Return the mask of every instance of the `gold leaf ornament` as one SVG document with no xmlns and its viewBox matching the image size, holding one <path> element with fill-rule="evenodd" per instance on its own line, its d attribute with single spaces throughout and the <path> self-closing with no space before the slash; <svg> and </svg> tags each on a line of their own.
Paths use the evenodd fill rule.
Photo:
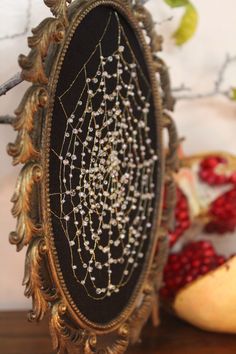
<svg viewBox="0 0 236 354">
<path fill-rule="evenodd" d="M 138 341 L 142 327 L 149 317 L 155 306 L 156 295 L 161 283 L 162 270 L 167 253 L 166 232 L 167 219 L 160 236 L 157 259 L 146 269 L 146 273 L 137 296 L 137 303 L 133 302 L 122 319 L 122 324 L 115 320 L 116 326 L 103 329 L 99 332 L 93 322 L 89 327 L 79 312 L 78 321 L 76 321 L 69 297 L 64 294 L 70 294 L 62 288 L 53 259 L 55 255 L 53 249 L 47 241 L 49 220 L 44 213 L 44 207 L 49 213 L 49 208 L 46 204 L 47 198 L 42 197 L 46 192 L 47 169 L 42 136 L 49 133 L 49 126 L 45 127 L 46 116 L 50 117 L 50 104 L 53 97 L 53 87 L 57 83 L 47 77 L 49 69 L 45 70 L 44 64 L 53 59 L 55 73 L 59 72 L 57 58 L 62 58 L 62 54 L 57 57 L 51 57 L 53 50 L 47 58 L 48 51 L 56 44 L 60 42 L 59 48 L 66 50 L 66 46 L 69 42 L 72 31 L 72 24 L 79 20 L 76 16 L 76 11 L 81 9 L 81 15 L 89 13 L 96 6 L 113 6 L 124 13 L 128 13 L 127 18 L 137 24 L 137 28 L 140 32 L 140 43 L 144 43 L 144 53 L 147 43 L 147 62 L 151 74 L 153 83 L 152 87 L 155 94 L 156 108 L 160 122 L 160 139 L 162 134 L 162 128 L 167 128 L 170 138 L 175 140 L 169 144 L 169 153 L 166 160 L 166 170 L 164 171 L 164 160 L 160 165 L 160 188 L 164 179 L 165 173 L 172 182 L 172 175 L 177 166 L 175 159 L 178 140 L 171 119 L 163 119 L 161 102 L 163 97 L 163 107 L 172 109 L 174 101 L 171 96 L 170 84 L 167 67 L 163 61 L 159 60 L 157 52 L 161 50 L 162 38 L 155 31 L 155 25 L 149 12 L 138 1 L 104 0 L 94 0 L 78 1 L 71 5 L 69 21 L 67 17 L 67 9 L 70 1 L 64 0 L 43 0 L 57 19 L 46 18 L 39 26 L 32 30 L 33 34 L 27 41 L 31 50 L 28 56 L 20 56 L 19 62 L 22 69 L 22 78 L 34 84 L 27 92 L 16 112 L 14 127 L 18 134 L 15 143 L 9 145 L 8 149 L 14 164 L 21 163 L 25 164 L 20 174 L 12 201 L 14 204 L 12 212 L 17 219 L 17 230 L 9 236 L 11 243 L 17 246 L 18 251 L 29 244 L 26 257 L 24 282 L 26 297 L 32 297 L 33 309 L 30 315 L 30 320 L 41 320 L 48 309 L 51 313 L 50 326 L 54 348 L 58 354 L 120 354 L 125 352 L 129 343 L 134 343 Z M 163 96 L 159 98 L 158 91 L 155 87 L 155 72 L 160 75 L 160 85 Z M 158 204 L 162 203 L 162 191 L 158 197 Z M 153 238 L 159 236 L 159 228 Z M 141 35 L 143 31 L 148 44 Z M 172 200 L 174 191 L 171 184 Z M 162 215 L 158 215 L 158 225 Z"/>
<path fill-rule="evenodd" d="M 53 42 L 59 42 L 64 38 L 65 32 L 64 26 L 60 20 L 52 18 L 47 18 L 41 22 L 36 28 L 32 29 L 33 36 L 28 38 L 28 44 L 30 48 L 35 48 L 33 47 L 39 46 L 40 53 L 43 58 L 47 53 L 48 48 L 50 43 Z"/>
<path fill-rule="evenodd" d="M 13 127 L 18 133 L 17 137 L 15 142 L 8 144 L 8 154 L 13 157 L 13 165 L 16 165 L 20 163 L 25 163 L 31 159 L 38 159 L 40 154 L 38 150 L 36 149 L 32 140 L 31 133 L 33 131 L 34 123 L 34 117 L 39 108 L 42 108 L 46 106 L 48 99 L 48 95 L 46 89 L 42 87 L 37 85 L 33 85 L 28 89 L 15 113 L 16 114 L 16 118 L 13 123 Z"/>
<path fill-rule="evenodd" d="M 150 44 L 153 54 L 162 50 L 162 44 L 163 40 L 162 36 L 161 36 L 156 33 L 155 26 L 151 13 L 142 5 L 138 4 L 134 6 L 134 14 L 138 21 L 142 23 L 145 30 L 147 34 L 150 39 Z"/>
<path fill-rule="evenodd" d="M 41 234 L 41 227 L 36 225 L 31 217 L 30 212 L 32 208 L 31 202 L 32 198 L 33 188 L 35 183 L 39 183 L 42 177 L 42 170 L 39 164 L 30 163 L 23 168 L 18 178 L 15 192 L 11 200 L 14 204 L 12 211 L 13 216 L 17 219 L 17 224 L 16 231 L 10 234 L 10 243 L 17 246 L 17 251 L 19 251 L 32 240 L 32 237 Z"/>
<path fill-rule="evenodd" d="M 49 301 L 51 301 L 53 297 L 50 291 L 44 287 L 44 281 L 42 271 L 42 266 L 43 258 L 47 251 L 45 242 L 42 237 L 38 237 L 31 243 L 27 251 L 26 259 L 25 264 L 25 271 L 23 283 L 25 287 L 25 295 L 27 298 L 32 297 L 32 302 L 33 304 L 32 309 L 29 313 L 29 320 L 42 320 L 45 314 L 49 307 Z"/>
<path fill-rule="evenodd" d="M 28 44 L 31 49 L 30 53 L 26 56 L 22 54 L 20 55 L 18 60 L 19 64 L 22 69 L 22 78 L 27 81 L 44 84 L 48 84 L 48 79 L 45 73 L 44 68 L 44 64 L 43 60 L 47 53 L 51 43 L 57 43 L 63 40 L 65 34 L 65 30 L 63 22 L 59 19 L 47 18 L 39 24 L 36 28 L 32 29 L 33 36 L 28 38 Z"/>
<path fill-rule="evenodd" d="M 150 39 L 150 44 L 153 56 L 153 63 L 155 71 L 160 75 L 160 80 L 161 88 L 163 92 L 163 107 L 169 110 L 173 110 L 175 102 L 171 92 L 171 85 L 169 75 L 168 68 L 163 60 L 157 55 L 162 49 L 163 37 L 156 32 L 155 23 L 150 12 L 142 5 L 139 3 L 135 4 L 133 8 L 136 19 L 141 23 L 144 30 Z"/>
<path fill-rule="evenodd" d="M 45 5 L 49 7 L 53 15 L 58 18 L 63 20 L 64 25 L 68 26 L 67 11 L 67 7 L 71 2 L 71 0 L 44 0 Z"/>
<path fill-rule="evenodd" d="M 169 144 L 168 148 L 166 152 L 166 166 L 165 183 L 166 205 L 163 210 L 162 217 L 162 225 L 166 227 L 171 230 L 174 226 L 174 213 L 176 202 L 176 185 L 174 175 L 178 171 L 180 166 L 180 162 L 178 158 L 178 149 L 180 142 L 178 137 L 177 128 L 173 119 L 167 112 L 163 112 L 163 127 L 167 130 L 169 138 Z"/>
<path fill-rule="evenodd" d="M 62 301 L 58 301 L 53 305 L 49 327 L 52 338 L 53 347 L 57 352 L 59 354 L 76 354 L 80 352 L 80 349 L 83 343 L 84 335 L 84 331 L 80 329 L 76 329 L 65 321 L 65 317 L 67 310 L 66 306 Z"/>
</svg>

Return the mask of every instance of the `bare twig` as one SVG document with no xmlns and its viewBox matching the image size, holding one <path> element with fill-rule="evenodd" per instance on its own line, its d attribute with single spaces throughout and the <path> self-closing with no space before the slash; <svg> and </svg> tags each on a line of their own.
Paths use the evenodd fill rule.
<svg viewBox="0 0 236 354">
<path fill-rule="evenodd" d="M 187 91 L 191 91 L 191 88 L 190 87 L 186 87 L 184 83 L 182 83 L 179 87 L 173 88 L 172 91 L 173 93 Z"/>
<path fill-rule="evenodd" d="M 0 116 L 0 124 L 12 124 L 15 118 L 12 116 L 7 115 L 5 116 Z"/>
<path fill-rule="evenodd" d="M 155 23 L 155 24 L 160 26 L 167 22 L 169 22 L 173 20 L 173 16 L 169 16 L 171 17 L 164 18 L 163 20 L 156 22 Z"/>
<path fill-rule="evenodd" d="M 225 90 L 221 89 L 225 79 L 225 74 L 228 68 L 232 63 L 236 62 L 236 56 L 231 56 L 227 54 L 225 60 L 220 69 L 218 73 L 218 75 L 216 81 L 215 81 L 213 89 L 208 92 L 204 93 L 189 94 L 188 96 L 187 94 L 181 95 L 175 95 L 176 100 L 180 101 L 181 100 L 192 100 L 208 98 L 213 97 L 219 95 L 224 96 L 228 98 L 231 98 L 231 89 Z M 179 87 L 177 87 L 173 89 L 173 93 L 181 93 L 184 91 L 191 91 L 191 88 L 187 87 L 183 84 Z"/>
<path fill-rule="evenodd" d="M 28 32 L 30 28 L 31 16 L 32 4 L 32 0 L 28 0 L 28 2 L 26 14 L 26 20 L 24 28 L 25 29 L 21 32 L 10 35 L 8 35 L 0 37 L 0 40 L 13 39 L 24 35 Z M 10 90 L 16 86 L 23 81 L 21 77 L 20 73 L 18 73 L 15 75 L 10 79 L 6 82 L 1 85 L 0 86 L 0 96 L 4 95 Z"/>
<path fill-rule="evenodd" d="M 28 0 L 28 4 L 26 14 L 26 20 L 24 28 L 22 32 L 11 34 L 13 35 L 8 35 L 0 37 L 0 40 L 5 40 L 12 39 L 23 36 L 27 34 L 30 28 L 31 16 L 32 0 Z"/>
<path fill-rule="evenodd" d="M 21 74 L 20 72 L 16 74 L 10 79 L 1 85 L 0 86 L 0 96 L 4 95 L 10 90 L 22 82 L 23 80 L 21 76 Z"/>
</svg>

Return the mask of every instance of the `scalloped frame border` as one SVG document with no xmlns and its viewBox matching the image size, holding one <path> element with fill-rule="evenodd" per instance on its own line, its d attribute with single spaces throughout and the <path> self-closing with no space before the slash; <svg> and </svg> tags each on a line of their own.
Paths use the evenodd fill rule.
<svg viewBox="0 0 236 354">
<path fill-rule="evenodd" d="M 178 160 L 177 155 L 178 139 L 176 129 L 172 119 L 168 112 L 173 109 L 174 101 L 171 95 L 168 71 L 164 62 L 158 57 L 158 53 L 161 49 L 162 38 L 156 34 L 154 24 L 151 15 L 139 0 L 74 0 L 70 6 L 71 0 L 44 0 L 45 5 L 49 7 L 54 17 L 44 19 L 36 28 L 32 30 L 33 36 L 28 38 L 29 55 L 19 55 L 19 64 L 22 69 L 21 75 L 23 79 L 32 83 L 31 87 L 27 90 L 19 106 L 15 112 L 16 116 L 12 126 L 17 132 L 16 142 L 8 144 L 8 154 L 13 157 L 13 165 L 23 164 L 12 199 L 13 205 L 12 213 L 17 219 L 16 231 L 10 233 L 10 241 L 20 251 L 24 246 L 28 246 L 25 264 L 25 273 L 23 283 L 25 287 L 25 295 L 32 298 L 32 310 L 29 314 L 30 320 L 40 321 L 47 311 L 51 311 L 50 328 L 54 349 L 60 354 L 74 354 L 79 352 L 87 354 L 99 353 L 104 354 L 119 354 L 124 353 L 128 346 L 138 341 L 141 330 L 156 305 L 158 288 L 161 286 L 162 272 L 167 255 L 168 244 L 167 239 L 167 229 L 171 227 L 173 216 L 173 208 L 175 201 L 175 186 L 173 174 L 178 168 Z M 146 35 L 150 40 L 149 44 L 142 42 L 144 54 L 148 47 L 151 55 L 144 55 L 152 76 L 152 81 L 154 85 L 156 72 L 160 86 L 159 91 L 154 94 L 155 105 L 161 117 L 161 130 L 165 128 L 169 134 L 169 147 L 163 159 L 162 186 L 160 193 L 161 201 L 165 183 L 166 195 L 166 207 L 161 214 L 162 205 L 159 206 L 157 225 L 154 231 L 158 232 L 158 250 L 156 254 L 153 248 L 150 252 L 151 261 L 145 268 L 142 276 L 143 286 L 139 285 L 126 309 L 119 318 L 106 327 L 100 327 L 85 321 L 70 304 L 68 294 L 62 289 L 60 275 L 56 269 L 53 254 L 53 247 L 48 236 L 50 232 L 46 226 L 47 214 L 43 213 L 48 202 L 45 191 L 47 187 L 45 172 L 47 164 L 47 154 L 41 152 L 41 144 L 47 144 L 48 127 L 43 131 L 47 133 L 42 142 L 41 137 L 42 120 L 46 113 L 50 117 L 49 95 L 55 88 L 60 64 L 56 61 L 48 78 L 46 61 L 50 61 L 50 51 L 54 44 L 60 45 L 58 59 L 63 51 L 64 41 L 68 43 L 71 32 L 68 11 L 75 14 L 81 11 L 84 16 L 95 7 L 101 5 L 111 5 L 119 10 L 131 24 L 139 39 Z M 108 345 L 110 332 L 115 339 Z"/>
</svg>

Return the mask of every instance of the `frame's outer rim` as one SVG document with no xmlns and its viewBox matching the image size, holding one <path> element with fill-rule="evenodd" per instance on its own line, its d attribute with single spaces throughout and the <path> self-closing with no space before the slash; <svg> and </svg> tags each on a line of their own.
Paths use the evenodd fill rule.
<svg viewBox="0 0 236 354">
<path fill-rule="evenodd" d="M 95 331 L 97 333 L 104 334 L 115 330 L 128 319 L 137 306 L 138 298 L 142 295 L 144 287 L 151 269 L 156 245 L 158 240 L 158 231 L 160 226 L 161 212 L 161 207 L 163 194 L 164 172 L 164 156 L 162 142 L 162 112 L 161 101 L 158 90 L 158 84 L 155 75 L 152 56 L 151 49 L 145 40 L 144 36 L 137 20 L 131 11 L 131 7 L 120 0 L 93 0 L 85 3 L 73 2 L 72 7 L 72 19 L 67 31 L 65 42 L 59 48 L 56 55 L 51 59 L 55 60 L 51 69 L 48 83 L 50 102 L 43 129 L 42 152 L 42 162 L 43 170 L 45 174 L 42 183 L 42 202 L 43 224 L 44 235 L 47 246 L 49 262 L 53 279 L 60 293 L 61 297 L 74 321 L 84 328 Z M 60 268 L 52 235 L 52 226 L 48 211 L 49 206 L 48 187 L 49 174 L 48 174 L 50 141 L 49 140 L 53 107 L 54 103 L 51 97 L 55 97 L 55 91 L 64 57 L 76 28 L 78 27 L 85 16 L 97 6 L 111 6 L 122 14 L 131 26 L 139 43 L 142 50 L 149 74 L 150 83 L 152 88 L 155 111 L 157 132 L 157 145 L 159 157 L 158 175 L 158 181 L 156 189 L 157 194 L 155 204 L 154 220 L 152 228 L 151 238 L 146 255 L 146 261 L 140 274 L 139 279 L 126 307 L 117 318 L 104 325 L 97 324 L 90 321 L 81 313 L 74 303 L 66 287 Z M 49 64 L 51 58 L 49 54 Z"/>
</svg>

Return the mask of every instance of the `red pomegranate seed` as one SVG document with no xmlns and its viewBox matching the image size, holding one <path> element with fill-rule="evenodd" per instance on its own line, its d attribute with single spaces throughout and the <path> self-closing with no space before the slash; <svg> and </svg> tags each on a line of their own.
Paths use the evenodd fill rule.
<svg viewBox="0 0 236 354">
<path fill-rule="evenodd" d="M 208 213 L 209 217 L 211 220 L 205 227 L 205 231 L 209 233 L 216 233 L 223 234 L 227 232 L 233 232 L 236 227 L 236 186 L 234 188 L 227 192 L 222 195 L 211 204 L 210 209 Z"/>
<path fill-rule="evenodd" d="M 189 284 L 201 276 L 204 275 L 220 266 L 225 263 L 226 257 L 217 254 L 213 246 L 210 242 L 206 241 L 200 241 L 196 242 L 192 242 L 188 244 L 178 253 L 174 253 L 169 255 L 168 261 L 164 271 L 164 285 L 159 294 L 164 298 L 170 298 L 174 297 L 179 290 L 186 285 Z"/>
<path fill-rule="evenodd" d="M 191 225 L 190 221 L 189 210 L 188 202 L 186 197 L 182 191 L 178 188 L 177 189 L 177 200 L 175 212 L 175 226 L 174 230 L 169 230 L 169 239 L 170 247 L 172 247 Z"/>
<path fill-rule="evenodd" d="M 236 184 L 236 174 L 235 172 L 233 173 L 229 176 L 225 174 L 219 174 L 215 172 L 216 167 L 220 164 L 227 164 L 226 160 L 220 157 L 216 156 L 215 157 L 211 156 L 202 160 L 200 164 L 199 177 L 202 181 L 209 184 L 210 185 L 222 185 L 230 183 L 232 184 Z"/>
</svg>

